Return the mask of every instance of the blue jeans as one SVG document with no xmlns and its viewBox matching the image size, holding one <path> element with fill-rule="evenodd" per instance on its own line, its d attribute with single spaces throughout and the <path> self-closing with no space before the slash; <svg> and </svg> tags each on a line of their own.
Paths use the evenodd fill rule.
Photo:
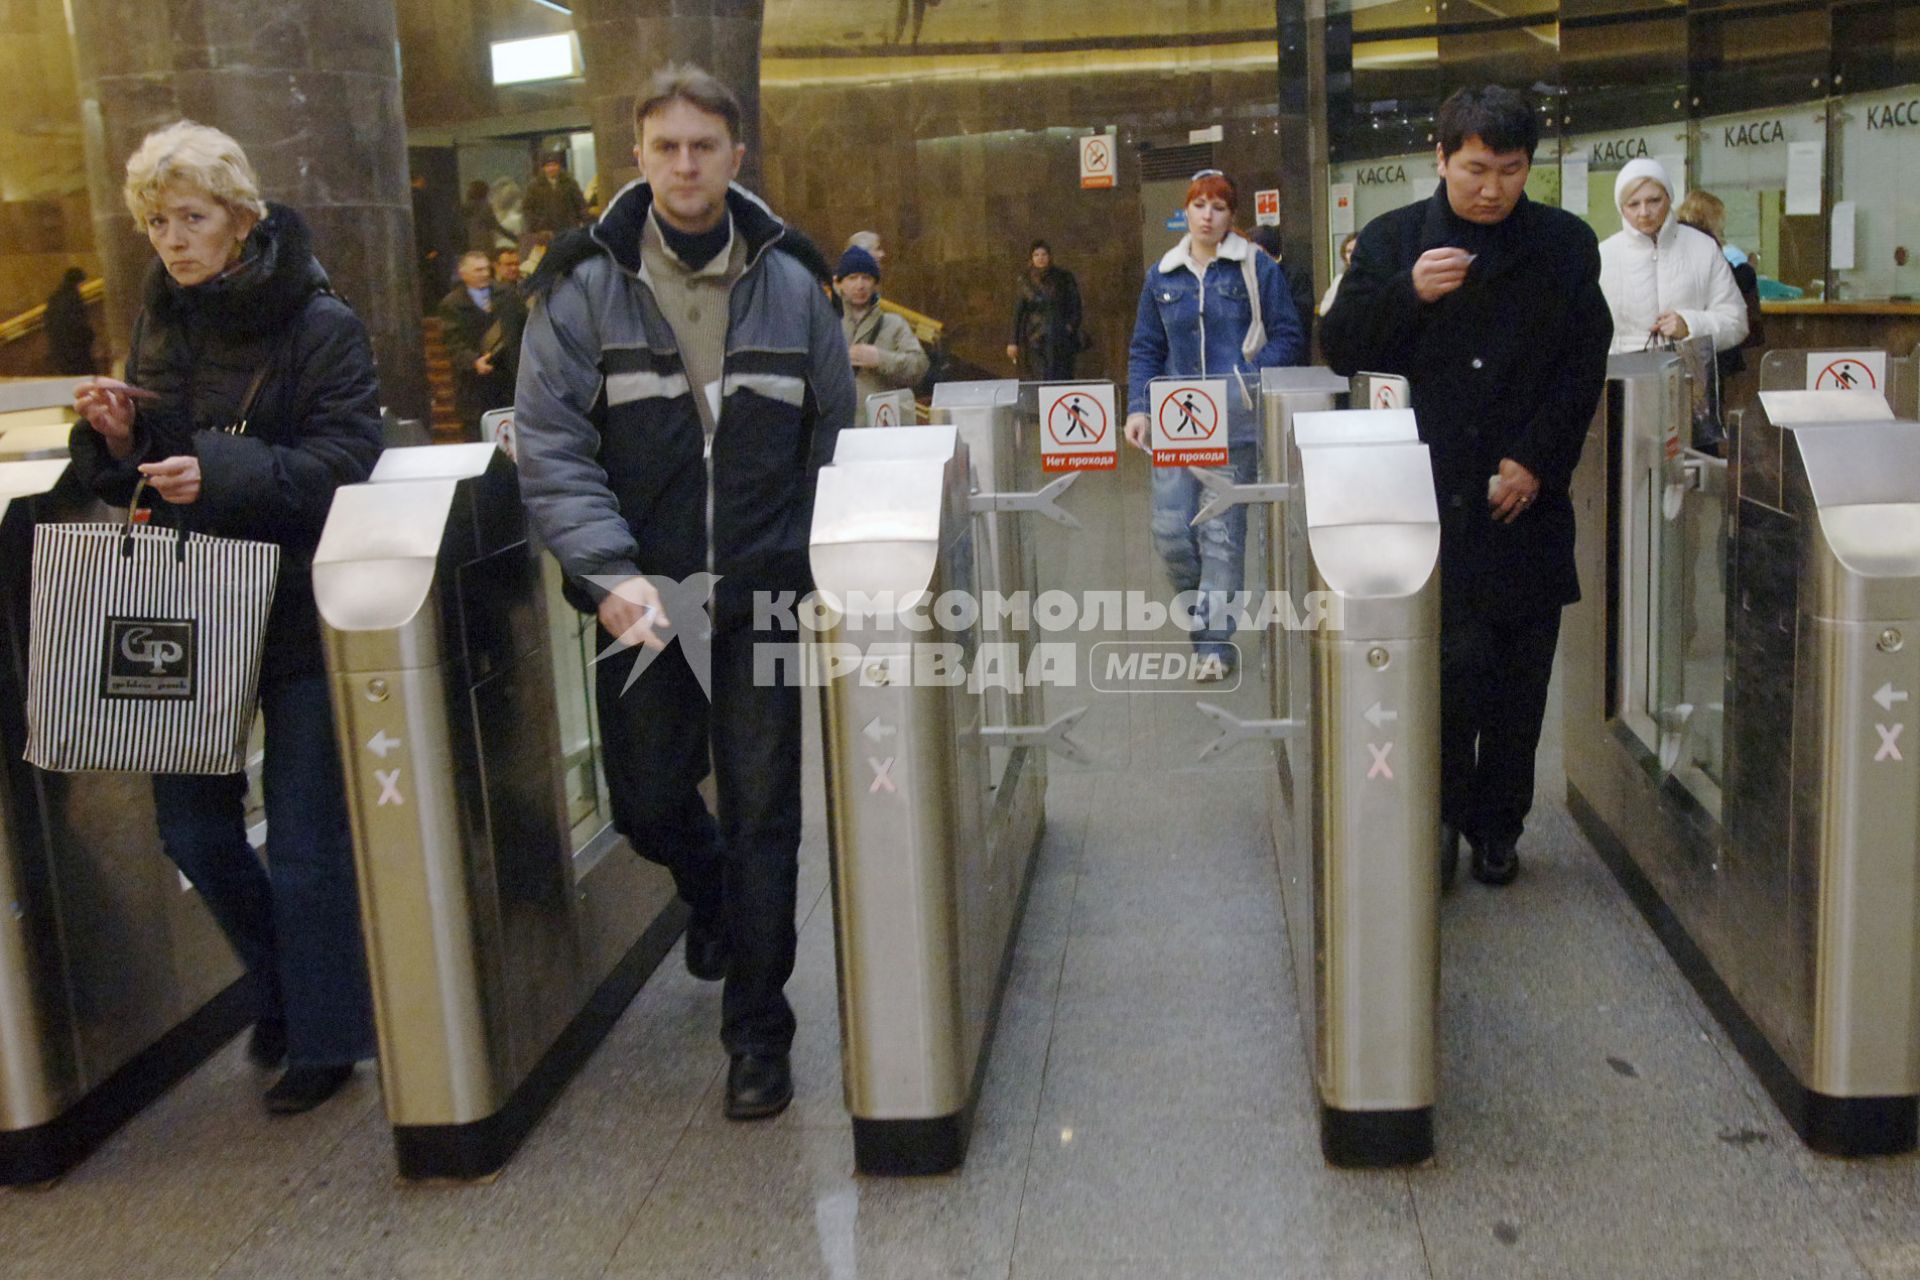
<svg viewBox="0 0 1920 1280">
<path fill-rule="evenodd" d="M 270 839 L 266 869 L 247 839 L 244 815 L 245 775 L 154 775 L 153 786 L 159 829 L 166 852 L 195 887 L 253 979 L 259 1017 L 286 1020 L 290 1065 L 339 1066 L 374 1056 L 376 1047 L 347 806 L 325 675 L 308 675 L 276 683 L 260 692 L 265 729 L 263 784 Z"/>
<path fill-rule="evenodd" d="M 1235 505 L 1223 514 L 1196 527 L 1189 524 L 1203 502 L 1204 488 L 1187 468 L 1155 468 L 1152 474 L 1152 507 L 1151 526 L 1155 547 L 1165 564 L 1176 593 L 1200 592 L 1193 614 L 1198 626 L 1192 635 L 1197 654 L 1232 658 L 1229 645 L 1236 623 L 1226 606 L 1229 597 L 1244 590 L 1247 506 Z M 1258 481 L 1258 443 L 1230 444 L 1230 471 L 1236 483 L 1249 484 Z"/>
</svg>

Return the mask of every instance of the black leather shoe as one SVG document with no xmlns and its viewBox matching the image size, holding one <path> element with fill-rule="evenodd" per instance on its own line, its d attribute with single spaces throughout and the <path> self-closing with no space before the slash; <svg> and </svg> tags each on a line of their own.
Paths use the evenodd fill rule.
<svg viewBox="0 0 1920 1280">
<path fill-rule="evenodd" d="M 785 1054 L 748 1054 L 733 1056 L 728 1075 L 725 1113 L 728 1119 L 743 1120 L 771 1117 L 786 1109 L 792 1099 L 792 1083 L 789 1057 Z"/>
<path fill-rule="evenodd" d="M 1451 890 L 1456 881 L 1461 839 L 1459 831 L 1450 825 L 1442 824 L 1439 854 L 1439 884 L 1442 892 Z"/>
<path fill-rule="evenodd" d="M 1517 876 L 1519 867 L 1516 842 L 1510 839 L 1478 841 L 1473 847 L 1472 874 L 1477 881 L 1490 886 L 1504 886 L 1513 882 Z"/>
<path fill-rule="evenodd" d="M 289 1115 L 307 1112 L 325 1102 L 341 1089 L 353 1075 L 353 1066 L 293 1066 L 286 1071 L 278 1083 L 268 1090 L 264 1097 L 266 1109 L 272 1114 Z"/>
<path fill-rule="evenodd" d="M 727 976 L 730 954 L 724 934 L 721 930 L 709 927 L 700 915 L 690 917 L 685 933 L 684 956 L 687 970 L 694 978 L 704 981 L 719 981 Z"/>
<path fill-rule="evenodd" d="M 246 1052 L 249 1061 L 256 1067 L 264 1070 L 278 1066 L 285 1059 L 287 1048 L 287 1032 L 284 1020 L 263 1018 L 254 1023 L 249 1039 Z"/>
</svg>

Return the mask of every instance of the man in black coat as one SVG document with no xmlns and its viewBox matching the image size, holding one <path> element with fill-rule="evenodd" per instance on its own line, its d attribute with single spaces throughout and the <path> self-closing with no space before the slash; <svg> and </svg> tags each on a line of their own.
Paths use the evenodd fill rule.
<svg viewBox="0 0 1920 1280">
<path fill-rule="evenodd" d="M 497 286 L 492 279 L 492 265 L 485 250 L 468 250 L 461 258 L 459 270 L 460 283 L 442 299 L 437 309 L 442 325 L 442 334 L 454 377 L 456 412 L 471 438 L 477 439 L 480 417 L 489 410 L 511 406 L 514 401 L 519 343 L 526 321 L 526 306 L 516 290 Z"/>
<path fill-rule="evenodd" d="M 1569 484 L 1605 381 L 1612 318 L 1600 288 L 1597 237 L 1573 215 L 1529 201 L 1523 193 L 1540 130 L 1521 95 L 1495 86 L 1457 92 L 1443 104 L 1437 117 L 1439 187 L 1430 199 L 1386 214 L 1365 227 L 1321 336 L 1330 366 L 1344 375 L 1364 369 L 1406 376 L 1421 437 L 1430 448 L 1441 518 L 1443 880 L 1449 880 L 1461 834 L 1473 846 L 1473 874 L 1486 884 L 1508 884 L 1518 872 L 1517 842 L 1532 802 L 1534 766 L 1562 607 L 1579 599 Z"/>
</svg>

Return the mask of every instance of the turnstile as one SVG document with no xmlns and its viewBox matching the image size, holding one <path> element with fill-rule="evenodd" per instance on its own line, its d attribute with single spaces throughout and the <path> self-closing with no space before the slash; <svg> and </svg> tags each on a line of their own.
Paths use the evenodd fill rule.
<svg viewBox="0 0 1920 1280">
<path fill-rule="evenodd" d="M 313 566 L 350 803 L 380 1050 L 383 1092 L 403 1178 L 476 1178 L 497 1171 L 623 1009 L 683 928 L 685 912 L 665 871 L 636 859 L 610 827 L 594 744 L 591 668 L 598 628 L 557 603 L 558 569 L 529 540 L 512 463 L 490 443 L 387 450 L 369 481 L 337 492 Z"/>
<path fill-rule="evenodd" d="M 1920 346 L 1904 356 L 1885 354 L 1883 385 L 1875 385 L 1875 370 L 1863 367 L 1857 358 L 1863 354 L 1860 350 L 1778 348 L 1766 351 L 1761 357 L 1758 390 L 1767 391 L 1838 389 L 1878 391 L 1898 417 L 1920 420 Z"/>
<path fill-rule="evenodd" d="M 1326 371 L 1269 371 L 1263 383 L 1269 481 L 1289 486 L 1276 521 L 1273 587 L 1291 598 L 1298 625 L 1268 631 L 1276 732 L 1270 806 L 1298 999 L 1319 1100 L 1322 1153 L 1335 1166 L 1415 1164 L 1433 1155 L 1432 1110 L 1436 1096 L 1439 862 L 1439 525 L 1428 449 L 1419 443 L 1412 410 L 1333 410 L 1317 407 L 1342 398 Z"/>
<path fill-rule="evenodd" d="M 252 1003 L 237 961 L 203 905 L 162 852 L 145 774 L 47 774 L 23 762 L 31 549 L 35 524 L 107 518 L 106 511 L 67 471 L 64 427 L 52 426 L 62 443 L 54 458 L 0 462 L 0 739 L 6 759 L 0 766 L 0 1185 L 37 1183 L 59 1176 L 252 1020 Z"/>
<path fill-rule="evenodd" d="M 963 1161 L 1000 997 L 1044 819 L 1045 745 L 1026 741 L 1005 718 L 1028 712 L 1029 691 L 1003 688 L 991 699 L 968 677 L 991 645 L 1013 663 L 1032 648 L 1029 635 L 997 628 L 958 602 L 1014 585 L 1028 554 L 1010 512 L 973 499 L 975 485 L 994 493 L 994 425 L 1010 405 L 995 390 L 964 394 L 957 418 L 980 417 L 976 423 L 841 432 L 833 464 L 821 470 L 814 512 L 812 563 L 822 614 L 812 621 L 809 648 L 822 689 L 846 1106 L 852 1118 L 856 1167 L 865 1173 L 910 1175 L 949 1171 Z M 985 457 L 973 454 L 960 435 L 971 426 Z"/>
<path fill-rule="evenodd" d="M 1898 420 L 1875 393 L 1764 390 L 1739 423 L 1726 462 L 1680 448 L 1685 398 L 1671 389 L 1681 375 L 1657 358 L 1617 357 L 1575 481 L 1581 579 L 1593 586 L 1565 620 L 1565 751 L 1570 807 L 1808 1145 L 1827 1154 L 1864 1155 L 1912 1149 L 1920 1087 L 1920 789 L 1911 725 L 1920 659 L 1920 423 Z"/>
</svg>

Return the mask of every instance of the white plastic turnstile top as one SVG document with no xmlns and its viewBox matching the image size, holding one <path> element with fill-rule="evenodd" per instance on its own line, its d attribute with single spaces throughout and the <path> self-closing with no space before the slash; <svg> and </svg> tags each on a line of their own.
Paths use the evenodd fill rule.
<svg viewBox="0 0 1920 1280">
<path fill-rule="evenodd" d="M 1769 390 L 1758 393 L 1769 422 L 1777 426 L 1840 422 L 1887 421 L 1895 417 L 1883 392 L 1869 390 Z"/>
<path fill-rule="evenodd" d="M 1293 419 L 1294 442 L 1302 449 L 1327 445 L 1417 442 L 1419 438 L 1414 411 L 1410 409 L 1312 410 L 1296 414 Z"/>
<path fill-rule="evenodd" d="M 69 458 L 63 458 L 29 461 L 0 462 L 0 518 L 4 518 L 9 505 L 15 499 L 38 496 L 51 491 L 69 466 Z"/>
<path fill-rule="evenodd" d="M 836 438 L 834 465 L 874 462 L 917 461 L 945 461 L 953 457 L 958 443 L 958 429 L 951 425 L 916 425 L 893 428 L 856 428 L 842 430 Z"/>
<path fill-rule="evenodd" d="M 484 474 L 498 449 L 492 442 L 444 445 L 411 446 L 385 449 L 370 476 L 370 482 L 381 484 L 400 481 L 471 479 Z"/>
<path fill-rule="evenodd" d="M 1335 373 L 1325 366 L 1288 366 L 1284 367 L 1269 367 L 1261 369 L 1261 388 L 1264 393 L 1297 393 L 1338 394 L 1350 390 L 1350 380 Z"/>
</svg>

